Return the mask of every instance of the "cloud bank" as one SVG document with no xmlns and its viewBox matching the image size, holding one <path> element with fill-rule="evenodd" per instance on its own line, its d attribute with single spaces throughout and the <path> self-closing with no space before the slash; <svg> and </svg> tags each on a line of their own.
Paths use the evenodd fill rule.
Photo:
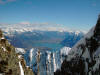
<svg viewBox="0 0 100 75">
<path fill-rule="evenodd" d="M 87 31 L 81 30 L 75 30 L 68 28 L 64 25 L 60 24 L 48 23 L 49 22 L 41 23 L 31 23 L 27 21 L 23 21 L 25 22 L 21 22 L 16 24 L 5 24 L 1 23 L 0 25 L 0 29 L 1 29 L 8 32 L 9 31 L 17 31 L 21 32 L 30 31 L 39 31 L 37 30 L 42 31 L 53 31 L 66 32 L 80 32 L 87 33 Z"/>
<path fill-rule="evenodd" d="M 37 23 L 23 22 L 19 22 L 21 23 L 13 24 L 0 24 L 0 28 L 4 30 L 6 31 L 10 30 L 19 31 L 32 31 L 36 30 L 45 31 L 61 31 L 59 32 L 66 31 L 71 31 L 66 27 L 64 27 L 64 26 L 60 24 L 46 23 Z M 6 29 L 7 30 L 5 30 L 5 29 Z"/>
</svg>

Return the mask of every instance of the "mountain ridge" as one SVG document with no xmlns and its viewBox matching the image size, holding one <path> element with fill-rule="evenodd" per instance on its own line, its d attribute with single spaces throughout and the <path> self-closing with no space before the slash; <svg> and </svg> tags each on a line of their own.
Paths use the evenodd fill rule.
<svg viewBox="0 0 100 75">
<path fill-rule="evenodd" d="M 66 60 L 63 61 L 61 68 L 61 71 L 60 69 L 55 72 L 54 75 L 100 75 L 100 16 L 99 16 L 96 24 L 95 27 L 92 28 L 89 33 L 88 33 L 74 46 L 70 51 L 66 59 Z M 98 54 L 98 55 L 96 54 L 97 52 Z"/>
</svg>

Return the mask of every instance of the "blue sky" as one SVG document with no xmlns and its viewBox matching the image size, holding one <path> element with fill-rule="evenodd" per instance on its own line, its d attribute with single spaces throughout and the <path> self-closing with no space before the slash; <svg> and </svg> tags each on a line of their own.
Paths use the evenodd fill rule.
<svg viewBox="0 0 100 75">
<path fill-rule="evenodd" d="M 83 30 L 87 31 L 88 30 L 93 26 L 94 26 L 97 20 L 98 15 L 100 12 L 100 0 L 0 0 L 0 23 L 18 23 L 23 22 L 28 23 L 26 22 L 33 23 L 48 23 L 61 24 L 66 27 L 77 30 Z"/>
</svg>

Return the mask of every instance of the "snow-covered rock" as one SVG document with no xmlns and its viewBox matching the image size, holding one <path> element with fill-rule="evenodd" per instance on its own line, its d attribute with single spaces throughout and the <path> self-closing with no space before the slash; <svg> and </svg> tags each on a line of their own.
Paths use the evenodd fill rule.
<svg viewBox="0 0 100 75">
<path fill-rule="evenodd" d="M 28 66 L 30 66 L 33 70 L 33 71 L 35 74 L 40 73 L 42 75 L 53 75 L 54 72 L 61 67 L 61 59 L 60 61 L 61 58 L 60 53 L 61 55 L 60 50 L 58 51 L 53 52 L 49 50 L 45 49 L 42 50 L 37 48 L 33 48 L 29 50 L 28 50 L 25 55 L 25 58 Z"/>
<path fill-rule="evenodd" d="M 25 54 L 26 51 L 22 48 L 15 48 L 16 53 L 23 54 Z"/>
<path fill-rule="evenodd" d="M 61 55 L 68 55 L 69 51 L 70 53 L 71 48 L 69 47 L 63 47 L 61 50 Z"/>
<path fill-rule="evenodd" d="M 60 57 L 61 64 L 63 62 L 69 53 L 71 49 L 70 47 L 65 47 L 67 46 L 63 47 L 60 51 L 60 55 L 61 59 Z"/>
</svg>

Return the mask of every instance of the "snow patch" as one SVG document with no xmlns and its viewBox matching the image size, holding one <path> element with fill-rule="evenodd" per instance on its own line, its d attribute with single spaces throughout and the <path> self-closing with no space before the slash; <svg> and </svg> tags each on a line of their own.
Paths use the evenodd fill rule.
<svg viewBox="0 0 100 75">
<path fill-rule="evenodd" d="M 3 47 L 2 46 L 3 51 L 5 51 L 7 50 Z"/>
<path fill-rule="evenodd" d="M 24 71 L 22 67 L 21 62 L 19 61 L 20 73 L 21 71 L 20 75 L 24 75 Z"/>
<path fill-rule="evenodd" d="M 51 52 L 47 51 L 47 59 L 50 60 L 51 60 Z"/>
<path fill-rule="evenodd" d="M 33 47 L 30 51 L 30 62 L 32 62 L 33 57 L 33 53 L 34 49 Z"/>
<path fill-rule="evenodd" d="M 15 48 L 16 53 L 25 54 L 25 50 L 22 48 Z"/>
<path fill-rule="evenodd" d="M 71 48 L 69 47 L 63 47 L 61 50 L 61 55 L 68 55 L 69 51 L 70 53 Z"/>
<path fill-rule="evenodd" d="M 1 40 L 6 38 L 2 37 Z"/>
<path fill-rule="evenodd" d="M 21 59 L 22 57 L 22 55 L 18 55 L 18 58 Z"/>
<path fill-rule="evenodd" d="M 55 72 L 57 68 L 56 63 L 55 54 L 53 52 L 53 60 L 54 68 L 54 72 Z"/>
</svg>

